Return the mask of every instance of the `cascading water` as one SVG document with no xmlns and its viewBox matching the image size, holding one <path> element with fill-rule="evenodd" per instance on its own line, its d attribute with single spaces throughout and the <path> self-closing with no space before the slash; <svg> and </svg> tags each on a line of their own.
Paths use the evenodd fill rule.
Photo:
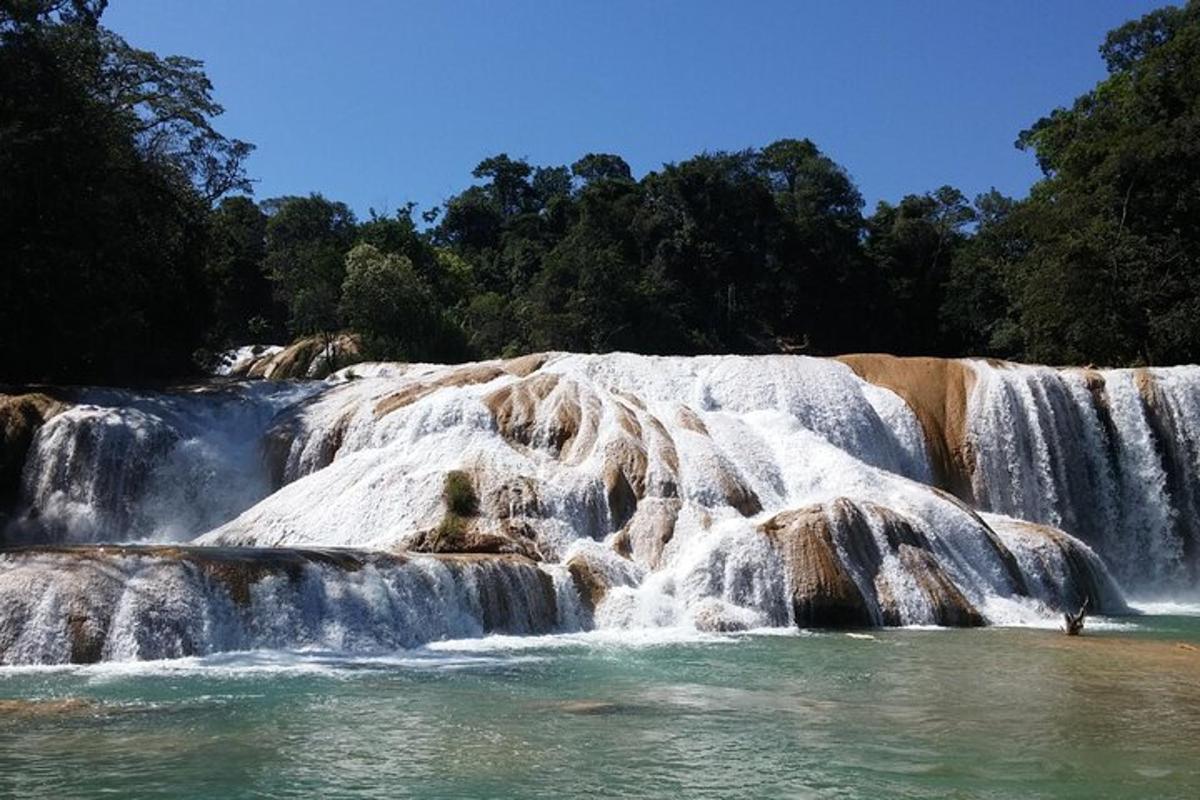
<svg viewBox="0 0 1200 800">
<path fill-rule="evenodd" d="M 975 455 L 974 500 L 980 508 L 1059 527 L 1093 545 L 1129 589 L 1146 592 L 1177 590 L 1196 578 L 1196 487 L 1200 457 L 1196 444 L 1200 429 L 1200 368 L 1185 367 L 1147 371 L 1111 370 L 1089 372 L 973 362 L 978 381 L 971 396 L 970 437 Z"/>
<path fill-rule="evenodd" d="M 1139 593 L 1187 591 L 1197 572 L 1197 475 L 1200 470 L 1200 368 L 1096 371 L 963 362 L 951 382 L 942 362 L 862 357 L 871 364 L 786 356 L 681 358 L 552 354 L 468 365 L 360 365 L 319 382 L 222 384 L 189 391 L 83 390 L 32 434 L 5 538 L 36 547 L 0 555 L 0 652 L 19 662 L 161 657 L 259 647 L 386 649 L 481 633 L 682 626 L 721 631 L 785 625 L 976 624 L 1050 619 L 1086 595 L 1101 613 L 1126 610 L 1118 584 Z M 476 502 L 464 516 L 449 515 L 442 490 L 451 471 L 467 476 Z M 190 541 L 186 549 L 46 549 L 60 542 Z M 335 558 L 307 548 L 349 548 L 358 553 Z M 403 550 L 471 556 L 406 556 Z"/>
<path fill-rule="evenodd" d="M 0 664 L 53 663 L 172 658 L 235 650 L 300 647 L 343 652 L 372 652 L 412 647 L 435 639 L 472 637 L 494 632 L 523 635 L 544 633 L 572 625 L 569 597 L 561 618 L 555 584 L 550 575 L 525 561 L 426 556 L 406 557 L 367 553 L 278 550 L 223 551 L 217 548 L 115 548 L 101 549 L 19 549 L 0 554 Z"/>
<path fill-rule="evenodd" d="M 319 389 L 314 385 L 260 383 L 167 392 L 140 392 L 112 389 L 83 390 L 72 407 L 47 421 L 34 437 L 26 457 L 14 518 L 3 532 L 6 542 L 95 542 L 184 541 L 239 513 L 267 495 L 271 489 L 261 460 L 261 437 L 268 424 L 281 409 L 296 403 Z"/>
</svg>

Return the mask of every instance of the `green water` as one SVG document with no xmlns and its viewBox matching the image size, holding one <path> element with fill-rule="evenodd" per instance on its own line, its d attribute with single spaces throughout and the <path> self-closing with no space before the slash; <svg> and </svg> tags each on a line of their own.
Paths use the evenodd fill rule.
<svg viewBox="0 0 1200 800">
<path fill-rule="evenodd" d="M 1200 797 L 1200 618 L 1156 617 L 1075 639 L 1041 630 L 888 631 L 863 639 L 842 634 L 734 637 L 636 644 L 602 636 L 468 643 L 373 659 L 345 659 L 332 655 L 242 654 L 196 661 L 51 670 L 0 670 L 0 797 L 41 797 L 649 798 L 966 797 Z"/>
</svg>

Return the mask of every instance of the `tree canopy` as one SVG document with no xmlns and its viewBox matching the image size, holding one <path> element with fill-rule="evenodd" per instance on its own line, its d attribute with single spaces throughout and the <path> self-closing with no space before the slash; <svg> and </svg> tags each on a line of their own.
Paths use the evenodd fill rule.
<svg viewBox="0 0 1200 800">
<path fill-rule="evenodd" d="M 1163 8 L 1111 31 L 1099 48 L 1108 76 L 1084 95 L 1035 122 L 1016 139 L 1044 171 L 1026 198 L 1008 198 L 993 190 L 971 200 L 953 186 L 929 186 L 868 211 L 850 173 L 807 138 L 788 138 L 736 152 L 703 152 L 637 177 L 619 154 L 590 151 L 568 165 L 540 165 L 500 152 L 463 171 L 467 188 L 419 215 L 414 204 L 359 220 L 346 205 L 317 193 L 252 201 L 244 163 L 252 147 L 215 129 L 221 110 L 200 61 L 139 50 L 102 26 L 104 0 L 11 0 L 0 5 L 0 241 L 6 260 L 0 275 L 0 375 L 10 379 L 109 380 L 179 376 L 193 368 L 195 354 L 255 341 L 354 330 L 371 358 L 455 360 L 549 349 L 687 354 L 885 350 L 901 354 L 976 355 L 1062 363 L 1155 364 L 1200 358 L 1200 1 Z"/>
<path fill-rule="evenodd" d="M 251 146 L 219 134 L 210 123 L 221 111 L 198 61 L 179 57 L 164 58 L 133 47 L 98 23 L 105 4 L 100 0 L 15 0 L 0 5 L 0 246 L 6 264 L 0 272 L 0 374 L 77 380 L 178 374 L 206 333 L 210 309 L 204 298 L 204 248 L 211 202 L 228 192 L 250 188 L 242 164 Z"/>
</svg>

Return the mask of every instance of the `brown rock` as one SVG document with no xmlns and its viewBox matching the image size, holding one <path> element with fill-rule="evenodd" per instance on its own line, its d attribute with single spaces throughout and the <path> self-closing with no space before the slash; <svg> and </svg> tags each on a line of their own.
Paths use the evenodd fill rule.
<svg viewBox="0 0 1200 800">
<path fill-rule="evenodd" d="M 598 570 L 584 557 L 576 555 L 567 561 L 568 570 L 582 603 L 589 613 L 593 613 L 604 598 L 609 588 L 609 584 Z"/>
<path fill-rule="evenodd" d="M 899 546 L 899 555 L 902 565 L 915 578 L 920 589 L 925 594 L 934 610 L 935 623 L 942 626 L 965 627 L 979 627 L 986 624 L 982 616 L 953 583 L 929 551 L 907 544 Z"/>
<path fill-rule="evenodd" d="M 67 404 L 42 393 L 28 393 L 16 395 L 0 394 L 0 506 L 15 499 L 19 489 L 21 475 L 29 448 L 37 431 L 46 421 L 67 408 Z"/>
<path fill-rule="evenodd" d="M 418 533 L 408 544 L 408 550 L 415 552 L 445 554 L 506 554 L 523 556 L 532 560 L 541 560 L 536 545 L 531 536 L 533 532 L 524 526 L 504 525 L 498 530 L 491 529 L 486 521 L 475 518 L 452 517 L 449 513 L 438 528 Z"/>
<path fill-rule="evenodd" d="M 720 474 L 721 487 L 727 504 L 738 510 L 743 516 L 750 517 L 762 511 L 762 503 L 754 491 L 744 483 L 740 476 L 733 473 L 725 472 Z"/>
<path fill-rule="evenodd" d="M 608 507 L 613 530 L 618 530 L 626 524 L 636 511 L 639 502 L 646 494 L 647 457 L 641 442 L 628 435 L 610 442 L 606 449 L 603 477 Z"/>
<path fill-rule="evenodd" d="M 829 517 L 824 506 L 817 505 L 776 515 L 762 525 L 759 529 L 770 538 L 783 560 L 788 574 L 792 595 L 791 600 L 797 627 L 863 627 L 872 625 L 873 621 L 866 601 L 836 551 Z"/>
<path fill-rule="evenodd" d="M 1061 591 L 1051 601 L 1060 610 L 1076 610 L 1086 598 L 1090 601 L 1091 611 L 1097 613 L 1124 613 L 1129 610 L 1122 603 L 1109 600 L 1114 593 L 1108 588 L 1109 580 L 1097 569 L 1097 563 L 1090 558 L 1079 541 L 1056 527 L 1013 519 L 1005 523 L 1025 536 L 1041 540 L 1060 555 L 1067 574 Z M 1044 563 L 1046 557 L 1043 553 L 1035 551 L 1035 555 Z M 1054 563 L 1045 564 L 1049 572 L 1055 572 Z"/>
<path fill-rule="evenodd" d="M 361 339 L 356 334 L 343 333 L 335 335 L 329 342 L 332 360 L 321 359 L 327 363 L 314 364 L 326 346 L 326 339 L 322 336 L 312 336 L 298 340 L 275 354 L 258 358 L 250 362 L 233 377 L 261 378 L 271 380 L 280 380 L 314 378 L 323 378 L 336 370 L 363 360 Z"/>
<path fill-rule="evenodd" d="M 895 392 L 910 406 L 922 426 L 937 485 L 969 503 L 974 501 L 971 479 L 974 466 L 966 431 L 968 398 L 976 377 L 967 362 L 938 358 L 903 358 L 882 354 L 859 354 L 837 357 L 862 379 Z"/>
<path fill-rule="evenodd" d="M 558 386 L 559 376 L 555 374 L 535 374 L 530 377 L 498 389 L 484 397 L 484 402 L 490 411 L 500 433 L 510 443 L 529 446 L 534 442 L 535 431 L 539 418 L 539 406 Z M 553 441 L 559 442 L 559 447 L 574 436 L 575 430 L 565 429 L 548 437 Z"/>
<path fill-rule="evenodd" d="M 537 371 L 549 360 L 550 354 L 546 353 L 534 353 L 506 360 L 502 364 L 502 369 L 509 374 L 523 378 Z"/>
<path fill-rule="evenodd" d="M 831 503 L 780 513 L 759 528 L 771 539 L 784 562 L 792 589 L 792 604 L 797 625 L 804 627 L 851 627 L 877 624 L 870 611 L 872 599 L 879 608 L 882 625 L 899 625 L 905 623 L 890 584 L 880 576 L 884 558 L 881 546 L 898 558 L 903 569 L 914 580 L 931 607 L 935 624 L 951 626 L 983 626 L 984 619 L 947 575 L 931 552 L 927 537 L 909 519 L 886 507 L 839 498 Z M 850 568 L 839 551 L 839 543 L 849 561 L 869 584 L 873 597 L 865 596 L 851 575 Z M 882 541 L 877 541 L 868 514 L 882 527 Z"/>
<path fill-rule="evenodd" d="M 649 570 L 657 569 L 661 564 L 663 550 L 673 537 L 677 520 L 682 504 L 678 498 L 647 498 L 637 506 L 631 518 L 615 539 L 614 546 L 617 552 Z"/>
<path fill-rule="evenodd" d="M 94 701 L 83 698 L 67 698 L 55 699 L 10 699 L 0 700 L 0 718 L 11 719 L 30 719 L 34 718 L 84 714 L 94 712 L 97 707 Z"/>
<path fill-rule="evenodd" d="M 576 700 L 578 701 L 566 701 L 557 705 L 558 709 L 566 713 L 580 715 L 608 715 L 620 713 L 626 710 L 626 707 L 616 703 L 599 701 Z"/>
<path fill-rule="evenodd" d="M 686 429 L 706 436 L 710 435 L 706 425 L 696 413 L 686 406 L 680 406 L 677 412 L 677 421 L 680 426 Z"/>
</svg>

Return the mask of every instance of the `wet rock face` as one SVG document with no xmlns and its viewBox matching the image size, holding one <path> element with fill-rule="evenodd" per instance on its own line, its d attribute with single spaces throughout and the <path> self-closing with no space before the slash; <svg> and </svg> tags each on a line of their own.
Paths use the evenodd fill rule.
<svg viewBox="0 0 1200 800">
<path fill-rule="evenodd" d="M 315 378 L 323 378 L 336 370 L 363 360 L 361 338 L 352 334 L 340 334 L 327 341 L 323 337 L 317 336 L 301 339 L 282 349 L 269 351 L 258 357 L 249 359 L 230 371 L 228 376 L 234 378 L 261 378 L 269 380 L 281 380 Z"/>
<path fill-rule="evenodd" d="M 832 527 L 825 508 L 820 505 L 805 509 L 779 514 L 763 525 L 762 530 L 773 542 L 784 560 L 791 586 L 793 616 L 796 626 L 803 628 L 845 627 L 866 627 L 872 625 L 874 621 L 863 595 L 843 563 L 834 543 Z"/>
<path fill-rule="evenodd" d="M 958 627 L 984 625 L 984 618 L 940 564 L 927 538 L 910 520 L 888 509 L 840 499 L 831 503 L 778 514 L 761 527 L 783 557 L 789 577 L 794 620 L 798 627 L 863 627 L 877 625 L 933 624 Z"/>
<path fill-rule="evenodd" d="M 453 524 L 429 531 L 422 531 L 412 539 L 407 549 L 412 552 L 447 554 L 509 554 L 518 555 L 534 560 L 541 560 L 532 531 L 511 526 L 488 530 L 487 522 L 469 517 Z"/>
<path fill-rule="evenodd" d="M 662 565 L 664 550 L 674 537 L 676 524 L 682 505 L 680 498 L 649 498 L 638 505 L 630 520 L 614 538 L 613 543 L 615 551 L 647 569 L 654 570 Z"/>
<path fill-rule="evenodd" d="M 596 609 L 604 599 L 610 587 L 610 583 L 599 569 L 586 558 L 576 557 L 567 562 L 567 566 L 571 579 L 585 609 L 590 613 L 594 613 Z"/>
<path fill-rule="evenodd" d="M 984 617 L 967 599 L 942 568 L 933 555 L 927 550 L 908 544 L 902 544 L 897 550 L 903 567 L 915 580 L 919 589 L 927 598 L 933 610 L 933 620 L 936 625 L 951 627 L 979 627 L 985 625 Z M 895 610 L 885 611 L 885 619 L 900 619 L 901 615 Z"/>
<path fill-rule="evenodd" d="M 540 355 L 462 365 L 364 364 L 320 382 L 223 382 L 184 402 L 183 392 L 105 391 L 117 399 L 77 404 L 36 429 L 21 472 L 35 492 L 28 493 L 47 530 L 84 518 L 77 541 L 109 540 L 115 530 L 169 541 L 173 530 L 211 546 L 357 547 L 355 561 L 251 559 L 158 550 L 82 558 L 60 554 L 11 564 L 0 584 L 15 619 L 50 614 L 3 648 L 31 659 L 34 629 L 51 659 L 83 661 L 149 653 L 205 653 L 215 647 L 298 642 L 391 646 L 438 636 L 471 635 L 496 625 L 539 630 L 545 616 L 569 614 L 600 627 L 679 626 L 725 631 L 793 622 L 799 626 L 972 625 L 1074 606 L 1094 592 L 1123 607 L 1098 552 L 1120 577 L 1195 562 L 1192 464 L 1200 463 L 1200 368 L 1086 371 L 881 356 L 847 356 L 839 362 L 801 357 L 647 357 L 619 354 Z M 452 472 L 469 476 L 477 502 L 448 522 L 442 479 Z M 22 598 L 47 596 L 51 584 L 72 602 L 39 611 Z M 1048 529 L 1021 529 L 980 509 L 1052 523 Z M 190 511 L 182 526 L 159 525 L 161 509 Z M 263 485 L 214 515 L 213 506 L 256 481 Z M 94 594 L 53 583 L 49 562 Z M 243 400 L 264 410 L 231 427 Z"/>
<path fill-rule="evenodd" d="M 1041 600 L 1051 607 L 1060 610 L 1076 610 L 1087 599 L 1092 613 L 1123 614 L 1129 610 L 1115 581 L 1099 556 L 1083 542 L 1054 527 L 986 514 L 985 518 L 1008 548 L 1013 552 L 1026 579 L 1027 594 Z"/>
<path fill-rule="evenodd" d="M 182 541 L 232 517 L 266 495 L 271 488 L 262 468 L 259 439 L 277 412 L 309 391 L 306 387 L 265 383 L 192 386 L 159 391 L 88 388 L 72 389 L 70 405 L 39 403 L 21 417 L 26 421 L 18 444 L 25 444 L 15 497 L 9 504 L 12 519 L 3 532 L 8 544 L 150 540 Z M 5 454 L 20 452 L 5 446 Z"/>
<path fill-rule="evenodd" d="M 552 578 L 527 559 L 515 556 L 405 556 L 362 551 L 241 548 L 79 546 L 12 549 L 0 554 L 0 664 L 65 663 L 185 657 L 238 649 L 313 647 L 365 651 L 416 646 L 430 640 L 496 633 L 525 634 L 547 633 L 557 626 L 557 594 Z"/>
<path fill-rule="evenodd" d="M 1187 408 L 1176 402 L 1162 389 L 1150 369 L 1135 370 L 1134 379 L 1164 478 L 1166 494 L 1177 513 L 1173 516 L 1173 532 L 1179 544 L 1180 555 L 1185 563 L 1191 565 L 1189 579 L 1200 577 L 1200 490 L 1194 478 L 1196 460 L 1200 453 L 1200 444 L 1186 434 L 1188 421 L 1182 418 L 1195 408 Z"/>
<path fill-rule="evenodd" d="M 4 509 L 10 507 L 16 500 L 26 456 L 37 430 L 48 420 L 66 408 L 67 404 L 42 393 L 27 393 L 14 395 L 0 394 L 0 522 L 2 522 Z"/>
<path fill-rule="evenodd" d="M 845 355 L 838 359 L 849 366 L 862 379 L 895 392 L 907 403 L 921 423 L 938 487 L 948 491 L 967 502 L 973 501 L 971 478 L 973 469 L 973 459 L 967 435 L 968 399 L 975 382 L 974 372 L 965 362 L 957 360 L 919 357 L 903 358 L 880 354 Z"/>
</svg>

